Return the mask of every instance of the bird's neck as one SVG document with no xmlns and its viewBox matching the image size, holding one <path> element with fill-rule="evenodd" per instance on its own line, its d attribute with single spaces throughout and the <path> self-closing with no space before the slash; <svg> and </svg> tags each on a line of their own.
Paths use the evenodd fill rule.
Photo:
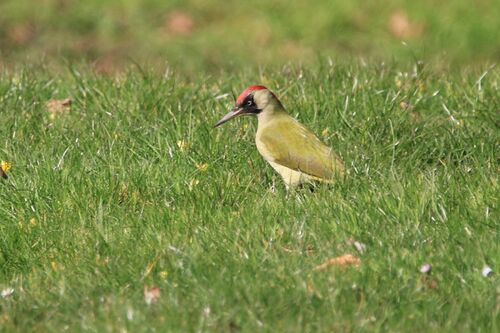
<svg viewBox="0 0 500 333">
<path fill-rule="evenodd" d="M 264 109 L 257 115 L 258 119 L 258 127 L 260 127 L 264 126 L 269 123 L 273 120 L 277 119 L 282 116 L 288 116 L 288 115 L 282 105 L 278 104 L 272 104 L 274 105 L 269 105 Z"/>
</svg>

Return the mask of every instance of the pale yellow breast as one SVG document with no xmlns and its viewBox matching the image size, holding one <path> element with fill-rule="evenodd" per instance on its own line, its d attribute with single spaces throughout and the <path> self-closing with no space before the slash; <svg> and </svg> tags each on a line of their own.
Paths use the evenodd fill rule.
<svg viewBox="0 0 500 333">
<path fill-rule="evenodd" d="M 268 161 L 268 162 L 278 173 L 282 178 L 287 187 L 293 187 L 298 185 L 304 182 L 305 181 L 307 176 L 299 172 L 286 167 L 276 163 Z"/>
</svg>

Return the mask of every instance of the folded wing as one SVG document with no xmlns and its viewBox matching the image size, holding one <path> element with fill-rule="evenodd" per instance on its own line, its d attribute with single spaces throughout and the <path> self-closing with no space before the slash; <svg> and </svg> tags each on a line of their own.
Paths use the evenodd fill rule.
<svg viewBox="0 0 500 333">
<path fill-rule="evenodd" d="M 270 161 L 311 176 L 323 179 L 331 179 L 335 173 L 343 174 L 344 170 L 344 165 L 338 156 L 333 152 L 331 148 L 323 144 L 315 135 L 293 118 L 286 121 L 281 121 L 271 125 L 266 130 L 260 137 L 260 143 L 267 152 L 265 158 Z"/>
</svg>

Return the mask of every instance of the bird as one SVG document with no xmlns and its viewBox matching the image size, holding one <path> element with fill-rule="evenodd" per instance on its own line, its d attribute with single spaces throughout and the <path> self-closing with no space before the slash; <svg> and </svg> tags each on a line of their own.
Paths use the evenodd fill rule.
<svg viewBox="0 0 500 333">
<path fill-rule="evenodd" d="M 217 127 L 234 118 L 241 116 L 257 116 L 258 124 L 255 140 L 257 149 L 262 156 L 282 178 L 287 189 L 296 187 L 305 183 L 333 183 L 336 177 L 342 177 L 345 173 L 345 167 L 341 158 L 329 147 L 319 140 L 317 136 L 294 118 L 288 114 L 277 96 L 263 85 L 251 85 L 239 95 L 232 110 L 221 118 L 213 127 Z"/>
</svg>

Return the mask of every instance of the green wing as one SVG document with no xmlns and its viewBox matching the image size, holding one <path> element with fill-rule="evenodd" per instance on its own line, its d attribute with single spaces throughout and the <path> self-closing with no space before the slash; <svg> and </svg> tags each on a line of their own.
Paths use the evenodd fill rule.
<svg viewBox="0 0 500 333">
<path fill-rule="evenodd" d="M 283 121 L 279 121 L 267 127 L 260 136 L 259 140 L 269 156 L 263 156 L 268 160 L 279 164 L 289 168 L 318 178 L 327 179 L 332 178 L 335 172 L 343 175 L 344 169 L 343 164 L 339 157 L 333 152 L 331 148 L 325 145 L 310 131 L 291 117 Z"/>
</svg>

